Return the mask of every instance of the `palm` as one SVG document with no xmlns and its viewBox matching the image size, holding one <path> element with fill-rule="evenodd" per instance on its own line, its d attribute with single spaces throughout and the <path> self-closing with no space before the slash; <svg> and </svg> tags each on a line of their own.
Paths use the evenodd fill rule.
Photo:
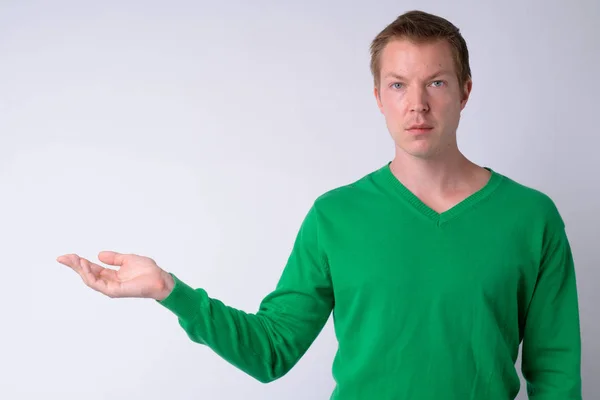
<svg viewBox="0 0 600 400">
<path fill-rule="evenodd" d="M 75 254 L 60 256 L 57 261 L 70 267 L 77 272 L 88 286 L 110 297 L 153 297 L 164 285 L 164 273 L 152 259 L 138 255 L 109 252 L 101 252 L 98 257 L 101 262 L 109 265 L 118 266 L 117 270 L 103 267 Z"/>
</svg>

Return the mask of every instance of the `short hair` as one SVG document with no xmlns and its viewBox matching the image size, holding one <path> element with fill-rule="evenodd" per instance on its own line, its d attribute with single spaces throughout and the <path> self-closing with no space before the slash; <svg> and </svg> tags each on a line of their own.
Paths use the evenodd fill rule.
<svg viewBox="0 0 600 400">
<path fill-rule="evenodd" d="M 416 43 L 433 42 L 439 40 L 445 40 L 450 44 L 454 58 L 457 76 L 461 89 L 472 76 L 469 61 L 469 54 L 467 45 L 458 28 L 448 20 L 436 15 L 417 10 L 413 10 L 402 14 L 380 32 L 371 43 L 370 49 L 371 59 L 370 66 L 375 86 L 379 88 L 380 82 L 381 54 L 388 43 L 393 40 L 406 39 Z"/>
</svg>

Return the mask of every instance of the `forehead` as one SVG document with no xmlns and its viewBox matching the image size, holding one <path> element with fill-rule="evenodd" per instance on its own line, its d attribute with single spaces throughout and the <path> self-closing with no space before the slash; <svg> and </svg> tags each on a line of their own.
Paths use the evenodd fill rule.
<svg viewBox="0 0 600 400">
<path fill-rule="evenodd" d="M 454 73 L 456 71 L 454 58 L 451 46 L 447 41 L 443 40 L 431 41 L 419 43 L 405 39 L 396 39 L 389 42 L 382 51 L 380 60 L 381 72 L 382 77 L 389 73 L 393 73 L 407 76 L 427 74 L 440 69 Z"/>
</svg>

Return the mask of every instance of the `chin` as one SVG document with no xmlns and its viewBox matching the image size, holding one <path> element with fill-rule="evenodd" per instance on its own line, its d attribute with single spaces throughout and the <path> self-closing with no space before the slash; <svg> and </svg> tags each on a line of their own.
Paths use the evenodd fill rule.
<svg viewBox="0 0 600 400">
<path fill-rule="evenodd" d="M 406 153 L 414 158 L 423 159 L 423 160 L 434 159 L 438 153 L 433 151 L 405 151 Z"/>
<path fill-rule="evenodd" d="M 404 153 L 408 155 L 416 158 L 427 159 L 435 157 L 438 153 L 436 146 L 433 146 L 429 141 L 424 140 L 420 141 L 412 141 L 408 143 L 397 144 L 397 149 Z"/>
</svg>

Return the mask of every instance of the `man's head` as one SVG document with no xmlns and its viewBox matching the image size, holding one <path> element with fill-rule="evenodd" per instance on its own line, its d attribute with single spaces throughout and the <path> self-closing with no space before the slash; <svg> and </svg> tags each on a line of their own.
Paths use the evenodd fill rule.
<svg viewBox="0 0 600 400">
<path fill-rule="evenodd" d="M 459 31 L 452 23 L 440 17 L 420 11 L 411 11 L 400 16 L 376 36 L 371 45 L 371 68 L 375 86 L 374 90 L 379 109 L 385 117 L 387 126 L 398 149 L 416 157 L 425 158 L 432 158 L 449 149 L 453 150 L 456 146 L 456 132 L 459 123 L 460 113 L 465 106 L 471 90 L 471 75 L 467 45 Z M 411 128 L 416 127 L 426 128 L 421 130 Z"/>
</svg>

